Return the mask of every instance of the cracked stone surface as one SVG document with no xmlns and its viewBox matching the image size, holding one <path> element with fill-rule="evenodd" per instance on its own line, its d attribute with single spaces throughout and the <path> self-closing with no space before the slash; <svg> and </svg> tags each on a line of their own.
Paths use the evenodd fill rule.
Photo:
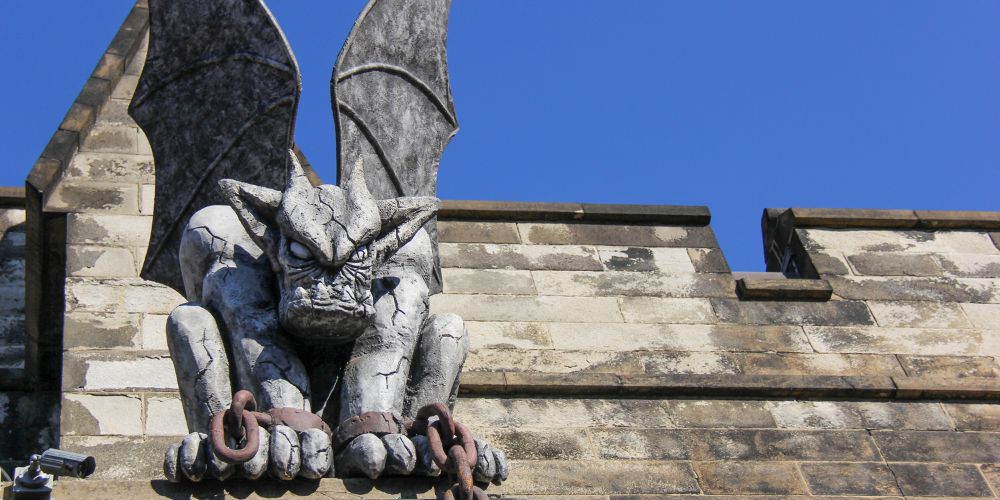
<svg viewBox="0 0 1000 500">
<path fill-rule="evenodd" d="M 301 457 L 301 466 L 299 475 L 309 479 L 317 479 L 325 476 L 331 468 L 333 461 L 333 452 L 330 437 L 318 429 L 308 429 L 299 434 Z"/>
<path fill-rule="evenodd" d="M 387 456 L 387 451 L 381 439 L 372 434 L 363 434 L 352 440 L 336 457 L 335 461 L 338 474 L 342 477 L 366 477 L 374 479 L 380 476 L 385 468 Z"/>
<path fill-rule="evenodd" d="M 289 427 L 282 425 L 277 425 L 272 428 L 270 438 L 270 471 L 272 475 L 282 480 L 289 480 L 295 478 L 299 473 L 302 460 L 298 433 Z"/>
<path fill-rule="evenodd" d="M 408 437 L 400 434 L 387 434 L 381 438 L 386 448 L 387 455 L 386 459 L 385 472 L 391 475 L 408 475 L 412 473 L 416 464 L 416 453 L 414 445 Z"/>
</svg>

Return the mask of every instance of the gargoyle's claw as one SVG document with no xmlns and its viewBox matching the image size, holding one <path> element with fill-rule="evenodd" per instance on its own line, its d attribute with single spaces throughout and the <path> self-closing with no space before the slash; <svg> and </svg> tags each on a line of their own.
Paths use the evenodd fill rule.
<svg viewBox="0 0 1000 500">
<path fill-rule="evenodd" d="M 365 476 L 371 479 L 379 477 L 385 468 L 387 453 L 382 440 L 373 434 L 362 434 L 356 437 L 339 452 L 335 459 L 338 474 L 342 477 L 354 477 Z"/>
<path fill-rule="evenodd" d="M 417 460 L 413 473 L 415 475 L 434 477 L 441 475 L 441 470 L 433 460 L 433 456 L 428 439 L 425 435 L 416 435 L 411 438 L 415 448 Z"/>
<path fill-rule="evenodd" d="M 259 443 L 259 447 L 257 452 L 249 461 L 239 464 L 243 477 L 252 480 L 260 478 L 268 469 L 270 450 L 270 433 L 262 427 L 258 427 Z"/>
<path fill-rule="evenodd" d="M 301 465 L 301 453 L 298 433 L 289 427 L 282 425 L 276 425 L 271 429 L 270 444 L 270 471 L 272 475 L 281 480 L 291 480 L 299 473 Z"/>
<path fill-rule="evenodd" d="M 175 443 L 168 447 L 165 453 L 163 468 L 164 474 L 169 482 L 176 483 L 180 482 L 182 478 L 179 466 L 179 455 L 180 443 Z"/>
<path fill-rule="evenodd" d="M 178 453 L 178 459 L 179 467 L 184 476 L 194 482 L 198 482 L 203 478 L 207 468 L 207 435 L 195 432 L 191 433 L 184 437 L 180 445 Z"/>
<path fill-rule="evenodd" d="M 220 480 L 225 480 L 231 476 L 236 470 L 235 466 L 220 459 L 215 453 L 210 441 L 206 440 L 205 445 L 207 456 L 207 470 L 210 476 Z"/>
<path fill-rule="evenodd" d="M 509 467 L 504 453 L 500 450 L 477 438 L 478 439 L 474 439 L 478 455 L 478 461 L 473 471 L 474 477 L 477 482 L 491 482 L 498 485 L 507 479 L 509 472 Z"/>
<path fill-rule="evenodd" d="M 387 434 L 381 438 L 387 451 L 385 473 L 392 475 L 411 475 L 416 465 L 416 451 L 413 443 L 407 436 L 400 434 Z"/>
<path fill-rule="evenodd" d="M 307 429 L 299 434 L 301 454 L 301 466 L 299 474 L 302 478 L 317 479 L 326 475 L 333 463 L 333 454 L 330 436 L 319 429 Z"/>
</svg>

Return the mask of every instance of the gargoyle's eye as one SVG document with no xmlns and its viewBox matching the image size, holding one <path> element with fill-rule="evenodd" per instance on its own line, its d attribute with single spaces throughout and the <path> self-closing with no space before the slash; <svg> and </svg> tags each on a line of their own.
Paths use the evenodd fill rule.
<svg viewBox="0 0 1000 500">
<path fill-rule="evenodd" d="M 312 258 L 312 253 L 308 248 L 301 244 L 295 241 L 291 241 L 289 245 L 289 250 L 291 254 L 300 259 L 306 260 Z"/>
</svg>

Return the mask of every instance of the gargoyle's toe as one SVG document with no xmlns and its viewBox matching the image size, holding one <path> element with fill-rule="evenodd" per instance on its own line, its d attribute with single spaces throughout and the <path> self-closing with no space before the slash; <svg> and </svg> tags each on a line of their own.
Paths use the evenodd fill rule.
<svg viewBox="0 0 1000 500">
<path fill-rule="evenodd" d="M 270 450 L 270 433 L 262 427 L 258 427 L 259 443 L 259 447 L 257 453 L 249 460 L 239 465 L 243 478 L 254 480 L 260 478 L 268 469 Z"/>
<path fill-rule="evenodd" d="M 416 475 L 435 477 L 441 474 L 441 470 L 433 460 L 428 439 L 425 435 L 417 435 L 411 438 L 416 452 L 416 463 L 413 474 Z"/>
<path fill-rule="evenodd" d="M 319 429 L 307 429 L 299 434 L 301 454 L 301 466 L 299 474 L 302 478 L 317 479 L 326 475 L 333 463 L 333 454 L 330 436 Z"/>
<path fill-rule="evenodd" d="M 476 466 L 473 471 L 474 479 L 479 482 L 491 482 L 498 485 L 507 479 L 509 472 L 509 467 L 505 455 L 500 449 L 492 447 L 491 445 L 477 438 L 474 440 L 478 454 L 478 460 Z"/>
<path fill-rule="evenodd" d="M 289 427 L 282 425 L 276 425 L 271 429 L 270 444 L 270 459 L 269 470 L 274 477 L 283 480 L 291 480 L 299 473 L 301 466 L 301 458 L 300 445 L 298 433 Z"/>
<path fill-rule="evenodd" d="M 185 436 L 180 444 L 178 452 L 178 461 L 179 467 L 184 476 L 194 482 L 198 482 L 203 478 L 207 468 L 207 448 L 209 445 L 206 440 L 207 436 L 204 434 L 195 432 Z"/>
<path fill-rule="evenodd" d="M 164 474 L 169 482 L 176 483 L 180 482 L 182 478 L 179 466 L 179 455 L 180 443 L 175 443 L 168 447 L 165 453 L 163 468 Z"/>
<path fill-rule="evenodd" d="M 225 480 L 231 476 L 236 470 L 235 466 L 222 460 L 216 455 L 210 440 L 206 440 L 205 445 L 207 456 L 207 470 L 209 475 L 219 480 Z"/>
<path fill-rule="evenodd" d="M 337 454 L 335 461 L 338 475 L 342 477 L 354 477 L 365 476 L 372 479 L 379 477 L 385 468 L 387 456 L 386 448 L 381 439 L 373 434 L 361 434 L 355 438 Z"/>
<path fill-rule="evenodd" d="M 388 434 L 382 437 L 387 453 L 385 473 L 391 475 L 409 475 L 413 473 L 416 465 L 416 452 L 414 444 L 407 436 L 400 434 Z"/>
</svg>

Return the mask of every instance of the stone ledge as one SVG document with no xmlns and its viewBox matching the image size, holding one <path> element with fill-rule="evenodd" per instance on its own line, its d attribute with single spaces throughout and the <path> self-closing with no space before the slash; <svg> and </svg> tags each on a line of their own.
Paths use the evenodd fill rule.
<svg viewBox="0 0 1000 500">
<path fill-rule="evenodd" d="M 463 200 L 443 200 L 438 215 L 441 220 L 510 221 L 567 221 L 613 223 L 649 224 L 695 226 L 707 226 L 712 218 L 708 207 L 698 206 L 567 203 L 537 202 L 514 202 Z"/>
<path fill-rule="evenodd" d="M 25 208 L 26 204 L 26 193 L 24 187 L 0 187 L 0 208 Z"/>
<path fill-rule="evenodd" d="M 905 229 L 964 229 L 969 230 L 1000 229 L 1000 212 L 978 211 L 890 210 L 856 209 L 795 208 L 790 208 L 792 223 L 795 227 L 830 228 Z M 769 214 L 781 215 L 782 209 L 766 209 Z"/>
<path fill-rule="evenodd" d="M 794 279 L 746 276 L 736 280 L 736 291 L 741 300 L 795 300 L 826 301 L 831 298 L 833 290 L 828 281 L 823 279 Z"/>
<path fill-rule="evenodd" d="M 462 375 L 460 393 L 464 396 L 574 396 L 635 397 L 684 396 L 768 398 L 776 397 L 813 398 L 901 399 L 914 400 L 931 399 L 1000 400 L 1000 383 L 991 378 L 951 378 L 927 377 L 772 375 L 721 374 L 637 375 L 626 375 L 611 373 L 577 373 L 565 374 L 514 372 L 467 372 Z"/>
</svg>

